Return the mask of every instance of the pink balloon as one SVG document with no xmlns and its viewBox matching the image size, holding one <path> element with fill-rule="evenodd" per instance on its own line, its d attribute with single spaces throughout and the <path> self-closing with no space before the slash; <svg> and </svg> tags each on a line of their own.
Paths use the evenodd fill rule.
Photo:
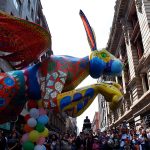
<svg viewBox="0 0 150 150">
<path fill-rule="evenodd" d="M 43 115 L 47 114 L 46 110 L 44 108 L 40 108 L 39 110 L 39 114 L 42 115 Z"/>
<path fill-rule="evenodd" d="M 29 136 L 29 134 L 27 133 L 23 135 L 21 139 L 22 143 L 26 142 L 28 140 Z"/>
<path fill-rule="evenodd" d="M 37 141 L 38 146 L 39 145 L 43 145 L 45 142 L 45 137 L 40 137 Z"/>
</svg>

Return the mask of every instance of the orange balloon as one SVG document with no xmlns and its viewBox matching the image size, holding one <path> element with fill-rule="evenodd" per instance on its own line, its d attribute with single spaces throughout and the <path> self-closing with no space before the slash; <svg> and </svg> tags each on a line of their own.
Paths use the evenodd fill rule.
<svg viewBox="0 0 150 150">
<path fill-rule="evenodd" d="M 32 128 L 26 124 L 25 123 L 24 130 L 25 132 L 29 132 L 33 130 L 33 128 Z"/>
</svg>

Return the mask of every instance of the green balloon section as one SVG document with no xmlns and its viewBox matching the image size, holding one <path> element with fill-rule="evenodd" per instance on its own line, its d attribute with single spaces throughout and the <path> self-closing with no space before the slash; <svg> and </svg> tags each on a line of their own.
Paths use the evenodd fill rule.
<svg viewBox="0 0 150 150">
<path fill-rule="evenodd" d="M 32 142 L 28 141 L 24 143 L 23 146 L 23 150 L 34 150 L 34 144 Z"/>
<path fill-rule="evenodd" d="M 43 132 L 45 127 L 44 126 L 43 124 L 39 123 L 36 125 L 36 130 L 39 132 Z"/>
</svg>

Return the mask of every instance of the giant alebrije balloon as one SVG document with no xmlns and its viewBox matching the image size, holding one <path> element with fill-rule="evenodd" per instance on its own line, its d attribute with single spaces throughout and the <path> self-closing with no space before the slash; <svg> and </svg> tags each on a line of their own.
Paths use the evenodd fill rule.
<svg viewBox="0 0 150 150">
<path fill-rule="evenodd" d="M 36 60 L 42 53 L 51 47 L 51 37 L 48 31 L 33 23 L 7 14 L 0 11 L 0 50 L 4 53 L 0 57 L 11 62 L 16 62 L 14 67 L 16 70 L 4 73 L 0 73 L 0 123 L 10 121 L 20 114 L 26 102 L 30 99 L 30 102 L 27 104 L 28 108 L 28 116 L 25 117 L 26 122 L 24 130 L 29 133 L 29 140 L 30 140 L 36 143 L 39 139 L 34 138 L 36 133 L 44 137 L 48 136 L 48 130 L 46 127 L 41 133 L 38 125 L 39 123 L 45 125 L 48 121 L 48 116 L 46 116 L 46 111 L 42 111 L 46 108 L 56 113 L 59 112 L 63 112 L 72 117 L 76 117 L 82 114 L 90 105 L 98 94 L 102 94 L 108 102 L 110 102 L 112 110 L 116 109 L 122 97 L 121 86 L 114 82 L 109 82 L 105 81 L 78 89 L 74 89 L 89 75 L 94 78 L 98 78 L 102 75 L 109 75 L 114 76 L 121 75 L 122 67 L 121 61 L 116 58 L 106 50 L 104 49 L 98 51 L 97 49 L 95 37 L 92 29 L 84 13 L 80 9 L 80 15 L 83 22 L 91 49 L 91 55 L 83 58 L 79 58 L 68 56 L 61 56 L 51 55 L 48 59 L 31 66 L 27 66 L 32 62 Z M 24 149 L 31 145 L 30 141 L 26 141 L 23 145 Z M 34 134 L 30 134 L 34 132 Z"/>
<path fill-rule="evenodd" d="M 119 102 L 122 96 L 119 86 L 113 83 L 100 83 L 82 88 L 79 90 L 74 90 L 82 80 L 86 78 L 89 75 L 94 78 L 98 78 L 102 75 L 111 75 L 113 76 L 120 75 L 122 70 L 122 65 L 121 61 L 115 58 L 114 56 L 104 49 L 99 51 L 97 49 L 95 37 L 90 25 L 87 19 L 82 11 L 80 11 L 80 15 L 84 25 L 92 52 L 90 57 L 79 58 L 67 56 L 58 56 L 52 55 L 47 59 L 42 62 L 29 67 L 27 67 L 22 70 L 13 71 L 5 73 L 1 73 L 0 77 L 1 91 L 3 91 L 3 95 L 1 95 L 0 118 L 0 122 L 2 123 L 10 120 L 20 113 L 29 97 L 30 101 L 28 103 L 28 108 L 32 108 L 30 116 L 36 119 L 39 114 L 35 109 L 40 106 L 42 108 L 43 106 L 52 110 L 56 112 L 65 112 L 72 117 L 76 117 L 86 110 L 93 100 L 95 96 L 99 93 L 103 95 L 113 104 L 113 96 L 117 96 L 117 103 Z M 46 30 L 39 26 L 30 22 L 8 15 L 0 11 L 0 27 L 6 31 L 0 33 L 0 43 L 0 47 L 1 51 L 6 52 L 11 52 L 11 54 L 6 53 L 7 55 L 0 56 L 9 61 L 17 62 L 22 60 L 25 61 L 16 67 L 24 67 L 23 63 L 24 64 L 28 63 L 34 60 L 45 50 L 49 47 L 51 42 L 51 38 L 49 34 Z M 85 98 L 86 94 L 92 87 L 92 93 L 88 93 L 90 96 L 90 98 Z M 115 94 L 111 95 L 109 91 L 115 91 Z M 101 86 L 108 86 L 107 90 Z M 17 30 L 22 29 L 22 34 Z M 34 102 L 35 100 L 39 100 L 38 103 Z M 8 36 L 7 32 L 11 34 L 11 36 Z M 4 89 L 8 90 L 7 94 Z M 8 117 L 4 117 L 6 113 Z M 25 37 L 30 37 L 31 40 Z M 116 107 L 110 107 L 114 109 Z M 39 51 L 37 50 L 39 47 Z"/>
</svg>

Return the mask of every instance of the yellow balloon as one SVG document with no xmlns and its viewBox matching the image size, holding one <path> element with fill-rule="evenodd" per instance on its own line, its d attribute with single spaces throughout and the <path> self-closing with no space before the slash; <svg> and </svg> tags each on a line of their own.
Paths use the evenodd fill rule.
<svg viewBox="0 0 150 150">
<path fill-rule="evenodd" d="M 42 100 L 38 100 L 37 103 L 39 108 L 43 107 L 43 103 Z"/>
<path fill-rule="evenodd" d="M 34 130 L 30 132 L 29 135 L 29 140 L 33 142 L 36 142 L 38 140 L 39 136 L 39 132 L 35 130 Z"/>
<path fill-rule="evenodd" d="M 48 137 L 49 133 L 49 131 L 46 127 L 43 132 L 39 133 L 41 138 L 41 136 L 45 137 Z"/>
</svg>

